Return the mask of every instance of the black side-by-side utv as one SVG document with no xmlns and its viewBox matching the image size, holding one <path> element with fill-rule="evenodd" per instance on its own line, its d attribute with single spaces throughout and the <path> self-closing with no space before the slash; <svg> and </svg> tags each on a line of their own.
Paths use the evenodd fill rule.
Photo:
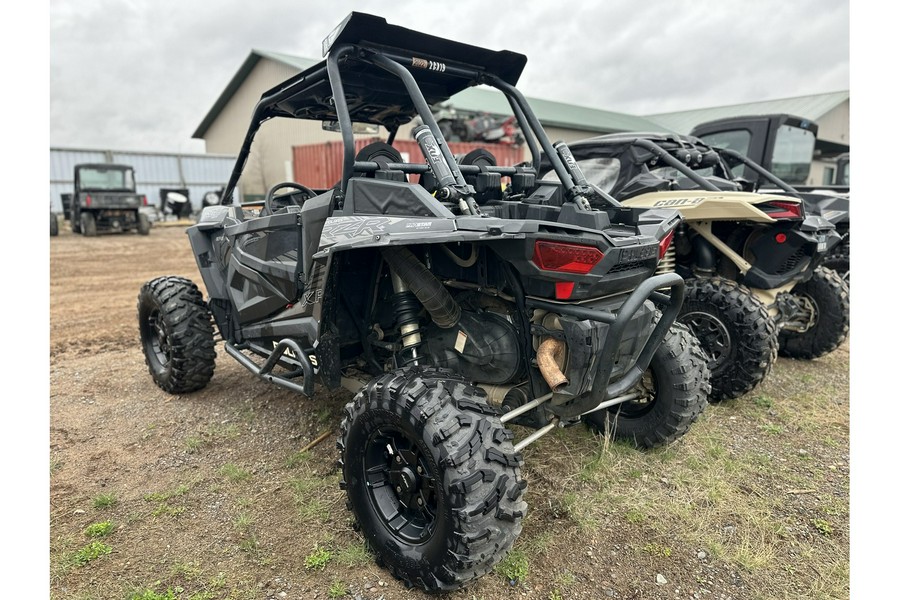
<svg viewBox="0 0 900 600">
<path fill-rule="evenodd" d="M 188 234 L 208 296 L 183 277 L 162 276 L 143 285 L 137 302 L 140 333 L 149 372 L 162 390 L 179 395 L 205 387 L 213 375 L 217 330 L 227 353 L 261 379 L 311 397 L 317 388 L 347 387 L 356 394 L 345 410 L 337 448 L 349 506 L 381 564 L 406 583 L 432 591 L 457 589 L 484 574 L 506 555 L 521 529 L 526 510 L 522 449 L 553 429 L 577 424 L 586 416 L 608 425 L 608 433 L 646 448 L 668 443 L 682 436 L 706 406 L 709 387 L 706 359 L 695 337 L 676 321 L 685 287 L 679 274 L 653 275 L 681 218 L 673 209 L 629 209 L 584 183 L 564 144 L 553 146 L 515 84 L 525 66 L 525 55 L 476 47 L 394 26 L 375 16 L 353 13 L 324 41 L 324 61 L 262 94 L 220 206 L 207 206 Z M 261 123 L 273 117 L 337 122 L 344 142 L 343 175 L 330 189 L 311 189 L 293 181 L 274 185 L 260 206 L 230 202 Z M 499 89 L 511 103 L 533 157 L 547 154 L 560 182 L 539 182 L 533 163 L 501 167 L 486 150 L 454 158 L 429 107 L 479 83 Z M 391 145 L 400 127 L 418 117 L 424 122 L 412 131 L 427 162 L 408 164 Z M 354 152 L 353 123 L 385 126 L 389 138 Z M 534 430 L 519 440 L 508 427 L 514 423 Z"/>
</svg>

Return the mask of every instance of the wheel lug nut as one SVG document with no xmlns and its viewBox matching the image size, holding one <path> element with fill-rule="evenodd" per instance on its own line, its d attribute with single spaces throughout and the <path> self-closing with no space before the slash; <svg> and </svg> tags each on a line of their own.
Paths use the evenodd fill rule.
<svg viewBox="0 0 900 600">
<path fill-rule="evenodd" d="M 417 468 L 417 472 L 420 474 L 423 474 L 424 470 L 420 464 Z"/>
<path fill-rule="evenodd" d="M 396 488 L 395 487 L 397 493 L 401 493 L 401 486 L 397 485 Z"/>
<path fill-rule="evenodd" d="M 401 459 L 399 455 L 398 454 L 395 458 L 395 461 L 398 463 L 402 462 L 401 461 Z"/>
<path fill-rule="evenodd" d="M 422 506 L 424 503 L 423 499 L 420 497 L 418 498 L 417 499 L 417 504 L 420 506 Z"/>
</svg>

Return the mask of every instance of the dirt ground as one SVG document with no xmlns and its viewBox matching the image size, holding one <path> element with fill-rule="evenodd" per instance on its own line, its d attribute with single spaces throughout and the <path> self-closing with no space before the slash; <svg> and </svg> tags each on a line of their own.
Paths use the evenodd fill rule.
<svg viewBox="0 0 900 600">
<path fill-rule="evenodd" d="M 189 395 L 169 396 L 153 385 L 139 346 L 135 301 L 142 283 L 159 275 L 184 275 L 201 285 L 184 228 L 155 226 L 150 235 L 76 236 L 65 227 L 50 242 L 50 590 L 52 599 L 174 600 L 339 598 L 391 599 L 428 597 L 403 586 L 375 564 L 353 525 L 337 483 L 335 433 L 348 392 L 320 393 L 310 400 L 258 380 L 217 347 L 217 370 L 207 389 Z M 849 597 L 849 342 L 830 355 L 809 363 L 779 359 L 772 376 L 746 398 L 710 407 L 686 437 L 669 448 L 646 453 L 604 440 L 579 427 L 556 432 L 525 450 L 529 513 L 511 558 L 499 569 L 447 598 L 641 598 L 752 599 Z M 297 450 L 329 431 L 325 441 L 300 455 Z"/>
</svg>

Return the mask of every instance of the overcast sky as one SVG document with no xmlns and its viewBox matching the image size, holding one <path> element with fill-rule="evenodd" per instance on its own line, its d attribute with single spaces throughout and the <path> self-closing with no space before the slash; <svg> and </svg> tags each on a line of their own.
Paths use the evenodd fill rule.
<svg viewBox="0 0 900 600">
<path fill-rule="evenodd" d="M 526 54 L 529 60 L 518 86 L 526 95 L 640 115 L 849 89 L 849 0 L 694 0 L 521 1 L 456 0 L 448 2 L 405 2 L 326 0 L 207 1 L 163 0 L 50 0 L 50 142 L 52 146 L 194 152 L 203 152 L 203 143 L 190 136 L 253 47 L 319 59 L 322 39 L 352 10 L 377 14 L 395 24 L 493 49 L 508 49 Z"/>
</svg>

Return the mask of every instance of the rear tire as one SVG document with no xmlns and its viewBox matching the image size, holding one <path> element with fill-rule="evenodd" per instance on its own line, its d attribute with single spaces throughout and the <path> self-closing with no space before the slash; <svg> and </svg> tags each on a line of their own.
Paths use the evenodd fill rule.
<svg viewBox="0 0 900 600">
<path fill-rule="evenodd" d="M 207 385 L 213 375 L 216 353 L 211 315 L 197 286 L 189 280 L 181 277 L 168 276 L 157 278 L 144 284 L 140 291 L 137 304 L 140 335 L 146 364 L 155 383 L 166 392 L 173 394 L 187 393 L 201 389 Z"/>
<path fill-rule="evenodd" d="M 652 448 L 670 443 L 683 436 L 706 407 L 710 388 L 707 358 L 697 339 L 686 326 L 676 322 L 670 328 L 652 360 L 642 382 L 630 391 L 638 391 L 643 394 L 641 398 L 586 415 L 585 420 L 589 427 L 601 434 L 611 435 L 617 440 L 627 440 L 642 448 Z"/>
<path fill-rule="evenodd" d="M 814 313 L 812 323 L 804 333 L 783 328 L 779 334 L 780 355 L 793 358 L 806 359 L 817 358 L 829 353 L 835 349 L 845 340 L 849 330 L 849 286 L 834 270 L 821 267 L 816 269 L 810 279 L 794 287 L 791 294 L 802 301 L 811 302 Z"/>
<path fill-rule="evenodd" d="M 341 452 L 342 488 L 347 491 L 348 505 L 381 565 L 407 584 L 432 592 L 459 589 L 488 572 L 505 556 L 520 533 L 527 506 L 522 496 L 527 483 L 521 479 L 522 457 L 513 450 L 512 433 L 500 423 L 498 412 L 487 404 L 484 392 L 442 369 L 403 368 L 373 380 L 346 405 L 338 447 Z"/>
<path fill-rule="evenodd" d="M 57 215 L 51 212 L 50 215 L 50 236 L 58 236 L 59 230 L 59 226 L 58 219 Z"/>
<path fill-rule="evenodd" d="M 140 235 L 149 235 L 151 227 L 150 219 L 144 213 L 138 213 L 138 225 L 137 230 Z"/>
<path fill-rule="evenodd" d="M 89 212 L 82 212 L 80 218 L 80 230 L 83 235 L 87 237 L 92 237 L 97 235 L 97 229 L 96 220 L 94 214 Z"/>
<path fill-rule="evenodd" d="M 849 254 L 842 254 L 838 255 L 833 255 L 826 257 L 821 266 L 834 270 L 849 286 L 850 280 L 850 263 Z"/>
<path fill-rule="evenodd" d="M 711 392 L 708 400 L 716 402 L 740 397 L 756 387 L 772 370 L 778 355 L 776 324 L 761 301 L 746 288 L 730 280 L 716 277 L 691 279 L 685 282 L 685 298 L 678 319 L 690 328 L 709 358 Z"/>
</svg>

